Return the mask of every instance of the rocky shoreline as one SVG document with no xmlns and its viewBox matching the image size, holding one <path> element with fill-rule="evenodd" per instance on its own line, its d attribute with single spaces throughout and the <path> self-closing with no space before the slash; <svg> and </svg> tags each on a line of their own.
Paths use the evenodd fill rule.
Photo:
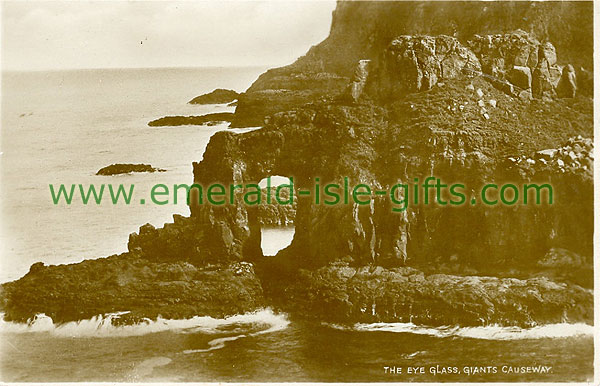
<svg viewBox="0 0 600 386">
<path fill-rule="evenodd" d="M 6 320 L 24 321 L 42 312 L 61 322 L 86 318 L 104 312 L 133 311 L 126 324 L 157 317 L 187 318 L 198 315 L 221 317 L 270 306 L 296 317 L 341 323 L 372 322 L 410 322 L 429 325 L 497 325 L 529 327 L 547 323 L 593 323 L 593 105 L 590 74 L 582 67 L 591 64 L 591 52 L 573 52 L 566 42 L 579 36 L 578 28 L 567 29 L 547 23 L 554 9 L 544 4 L 510 3 L 512 17 L 507 20 L 506 3 L 469 4 L 473 25 L 449 32 L 446 19 L 454 17 L 450 8 L 438 7 L 408 20 L 412 5 L 363 2 L 340 2 L 334 14 L 330 37 L 292 65 L 267 71 L 238 99 L 237 112 L 227 115 L 234 127 L 263 127 L 243 134 L 226 131 L 214 133 L 200 162 L 193 162 L 194 182 L 203 185 L 257 183 L 270 175 L 294 176 L 296 189 L 311 189 L 317 175 L 324 184 L 347 176 L 351 182 L 388 190 L 392 184 L 435 176 L 449 182 L 463 182 L 473 195 L 485 183 L 551 182 L 557 197 L 554 205 L 462 206 L 414 205 L 399 213 L 393 212 L 389 200 L 374 196 L 369 205 L 318 206 L 309 198 L 296 196 L 297 205 L 289 210 L 243 206 L 240 199 L 230 206 L 191 205 L 191 217 L 174 216 L 174 222 L 157 229 L 147 224 L 130 236 L 127 254 L 62 266 L 35 264 L 24 278 L 2 285 L 0 296 Z M 264 257 L 261 250 L 261 226 L 292 218 L 296 229 L 292 244 L 274 257 Z M 150 126 L 214 120 L 206 117 L 166 117 Z M 566 21 L 589 5 L 568 3 L 561 10 Z M 497 25 L 511 25 L 513 33 L 496 34 L 489 15 Z M 430 17 L 444 22 L 430 23 Z"/>
</svg>

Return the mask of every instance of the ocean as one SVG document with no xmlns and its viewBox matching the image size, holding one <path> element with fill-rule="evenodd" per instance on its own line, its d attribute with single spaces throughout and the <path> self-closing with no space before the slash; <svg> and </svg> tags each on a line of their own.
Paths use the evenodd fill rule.
<svg viewBox="0 0 600 386">
<path fill-rule="evenodd" d="M 527 330 L 493 326 L 473 328 L 415 326 L 406 323 L 341 326 L 304 322 L 268 309 L 218 320 L 201 316 L 187 320 L 159 320 L 136 326 L 115 327 L 109 322 L 119 314 L 101 316 L 76 323 L 55 325 L 51 319 L 41 314 L 28 324 L 0 323 L 0 380 L 14 382 L 65 381 L 324 381 L 354 382 L 511 381 L 588 381 L 593 379 L 593 327 L 584 325 L 547 325 Z M 227 129 L 226 125 L 208 126 L 147 127 L 148 121 L 167 115 L 199 115 L 212 112 L 234 111 L 235 107 L 220 105 L 188 105 L 187 100 L 216 88 L 246 89 L 266 68 L 197 68 L 191 69 L 118 69 L 2 73 L 0 188 L 2 219 L 0 237 L 0 282 L 15 280 L 25 274 L 33 263 L 62 264 L 126 252 L 128 235 L 147 222 L 160 227 L 175 214 L 190 215 L 184 201 L 176 205 L 106 204 L 53 204 L 48 184 L 135 184 L 135 196 L 142 196 L 155 184 L 192 183 L 192 161 L 199 161 L 212 133 Z M 161 173 L 146 173 L 111 176 L 95 176 L 98 169 L 114 163 L 145 163 L 168 171 Z M 263 252 L 270 256 L 290 243 L 294 228 L 263 228 Z"/>
</svg>

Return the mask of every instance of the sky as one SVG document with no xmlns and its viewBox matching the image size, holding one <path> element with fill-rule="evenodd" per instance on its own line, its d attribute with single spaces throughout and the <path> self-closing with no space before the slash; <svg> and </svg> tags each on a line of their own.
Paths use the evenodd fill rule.
<svg viewBox="0 0 600 386">
<path fill-rule="evenodd" d="M 285 65 L 292 62 L 311 47 L 327 37 L 335 4 L 334 0 L 308 1 L 213 1 L 93 1 L 22 1 L 2 2 L 1 51 L 0 62 L 4 70 L 31 70 L 97 68 L 177 67 Z"/>
</svg>

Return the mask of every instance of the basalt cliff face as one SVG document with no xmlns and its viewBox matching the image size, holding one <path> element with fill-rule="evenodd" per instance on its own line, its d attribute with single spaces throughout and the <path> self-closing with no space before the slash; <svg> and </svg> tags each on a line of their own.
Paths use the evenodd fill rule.
<svg viewBox="0 0 600 386">
<path fill-rule="evenodd" d="M 593 2 L 569 2 L 553 3 L 531 2 L 502 2 L 494 3 L 478 2 L 388 1 L 384 2 L 340 1 L 334 13 L 329 37 L 291 65 L 266 71 L 239 99 L 237 113 L 232 126 L 262 126 L 264 117 L 325 95 L 337 94 L 345 90 L 355 75 L 355 70 L 360 60 L 369 60 L 371 69 L 386 65 L 386 51 L 394 40 L 404 35 L 429 35 L 435 37 L 442 35 L 454 38 L 466 45 L 471 42 L 480 47 L 473 50 L 476 54 L 480 48 L 486 51 L 483 60 L 483 70 L 493 73 L 494 67 L 511 64 L 514 60 L 514 54 L 499 42 L 498 36 L 521 30 L 529 34 L 534 41 L 551 42 L 556 49 L 560 64 L 572 64 L 579 74 L 579 79 L 590 78 L 593 62 L 592 32 L 593 28 Z M 590 81 L 584 88 L 591 95 Z M 550 69 L 543 68 L 544 76 L 549 76 Z M 552 67 L 552 56 L 549 61 Z"/>
<path fill-rule="evenodd" d="M 184 296 L 178 297 L 176 316 L 185 317 L 200 313 L 220 315 L 270 305 L 295 315 L 336 322 L 379 321 L 412 321 L 416 323 L 478 325 L 490 323 L 529 326 L 544 322 L 593 322 L 592 269 L 593 229 L 593 112 L 591 66 L 592 15 L 590 3 L 536 3 L 340 2 L 334 14 L 330 36 L 291 66 L 267 71 L 239 98 L 233 126 L 263 126 L 247 133 L 219 132 L 212 137 L 200 162 L 193 163 L 194 182 L 206 187 L 214 183 L 244 185 L 275 175 L 294 177 L 296 211 L 244 205 L 242 191 L 236 191 L 234 205 L 197 205 L 198 196 L 192 193 L 191 217 L 179 217 L 159 230 L 146 225 L 130 237 L 128 253 L 109 261 L 133 260 L 130 270 L 171 270 L 180 272 L 164 280 L 147 272 L 148 288 L 179 288 Z M 59 274 L 72 281 L 75 269 L 36 266 L 21 280 L 3 285 L 5 316 L 22 320 L 36 312 L 56 312 L 65 296 L 78 297 L 71 289 L 44 278 Z M 479 193 L 485 184 L 551 183 L 553 203 L 486 204 Z M 328 205 L 315 202 L 317 177 L 321 187 L 329 183 L 369 186 L 373 190 L 390 192 L 396 183 L 411 186 L 394 197 L 372 194 L 367 205 L 355 203 Z M 261 227 L 271 215 L 280 218 L 294 217 L 295 235 L 291 245 L 272 258 L 261 255 Z M 458 205 L 424 202 L 423 189 L 416 204 L 413 183 L 422 184 L 429 176 L 464 185 L 464 201 Z M 116 311 L 129 293 L 141 293 L 131 280 L 109 288 L 111 302 L 93 310 Z M 157 290 L 148 317 L 157 315 L 173 293 Z M 32 298 L 23 307 L 19 300 L 34 287 L 53 294 L 37 304 Z M 219 271 L 230 285 L 202 285 L 206 276 L 219 282 Z M 138 295 L 137 314 L 144 316 L 144 298 Z M 95 280 L 101 282 L 109 277 L 101 272 Z M 297 195 L 299 190 L 311 191 L 311 196 Z M 211 309 L 211 303 L 226 305 Z"/>
</svg>

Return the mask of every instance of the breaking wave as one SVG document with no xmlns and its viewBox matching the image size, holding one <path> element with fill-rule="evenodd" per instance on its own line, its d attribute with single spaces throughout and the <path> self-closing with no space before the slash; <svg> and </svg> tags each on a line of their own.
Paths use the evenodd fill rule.
<svg viewBox="0 0 600 386">
<path fill-rule="evenodd" d="M 351 327 L 332 324 L 326 324 L 333 328 L 346 330 L 359 331 L 376 331 L 400 333 L 406 333 L 432 336 L 441 338 L 454 337 L 479 339 L 488 340 L 517 340 L 530 339 L 561 338 L 581 336 L 593 336 L 594 332 L 594 327 L 590 325 L 581 323 L 573 324 L 563 323 L 543 325 L 530 328 L 510 327 L 497 326 L 497 325 L 474 327 L 460 327 L 456 326 L 452 327 L 447 326 L 437 327 L 418 326 L 412 323 L 373 323 L 369 324 L 357 324 Z"/>
<path fill-rule="evenodd" d="M 222 348 L 224 347 L 226 342 L 233 341 L 240 339 L 240 338 L 256 336 L 270 333 L 282 330 L 286 328 L 289 324 L 289 321 L 285 318 L 280 318 L 277 320 L 272 320 L 273 323 L 271 325 L 268 329 L 257 331 L 245 334 L 241 334 L 234 336 L 220 338 L 214 339 L 208 342 L 208 348 L 204 349 L 184 350 L 183 353 L 185 354 L 189 354 L 201 352 L 206 352 Z"/>
<path fill-rule="evenodd" d="M 204 316 L 198 316 L 188 319 L 166 319 L 159 317 L 155 320 L 146 319 L 141 323 L 130 325 L 114 325 L 112 321 L 129 312 L 117 312 L 93 317 L 89 319 L 61 324 L 55 324 L 51 317 L 40 313 L 26 323 L 17 323 L 4 321 L 4 315 L 0 313 L 0 333 L 30 333 L 43 332 L 59 337 L 117 337 L 138 336 L 167 331 L 178 333 L 204 333 L 208 334 L 227 333 L 238 333 L 242 331 L 258 330 L 247 335 L 256 335 L 286 328 L 289 322 L 284 314 L 275 314 L 270 308 L 253 312 L 220 319 Z"/>
</svg>

